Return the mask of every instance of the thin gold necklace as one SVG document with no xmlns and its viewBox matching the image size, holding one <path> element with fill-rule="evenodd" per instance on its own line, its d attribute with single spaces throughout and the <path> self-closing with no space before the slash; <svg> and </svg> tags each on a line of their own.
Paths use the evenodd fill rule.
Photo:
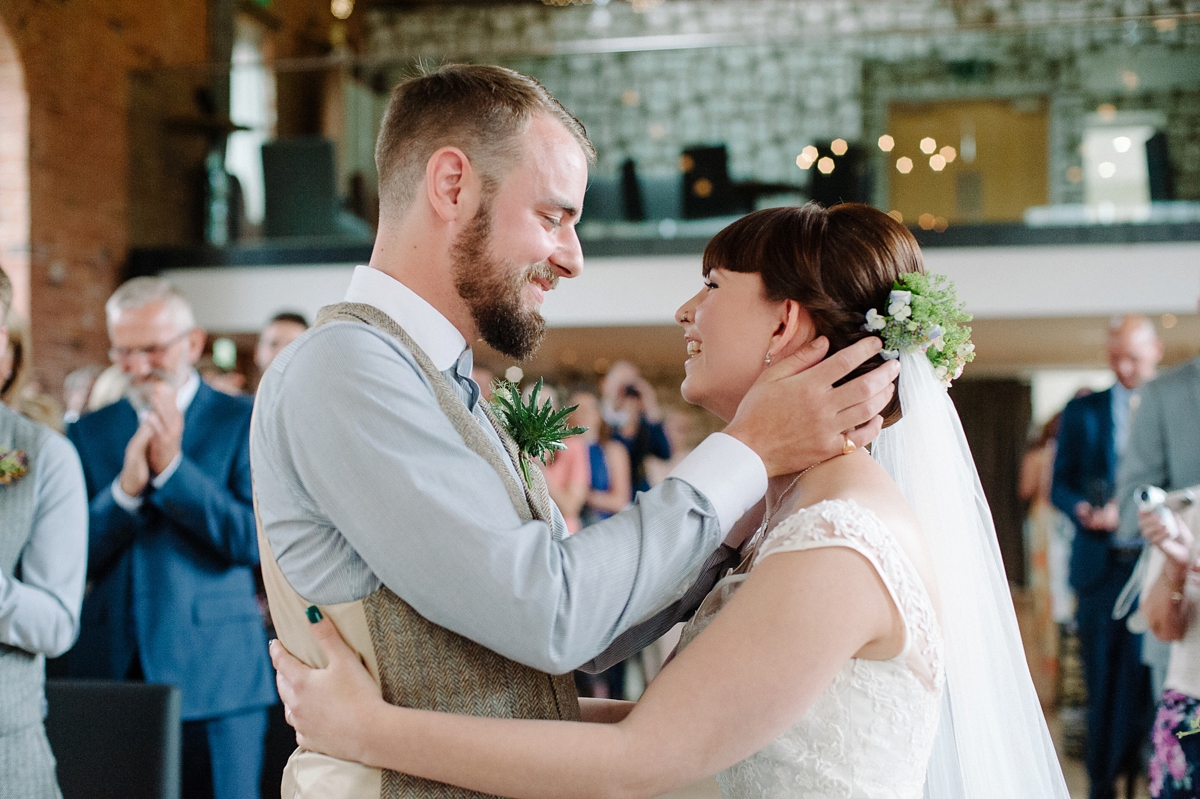
<svg viewBox="0 0 1200 799">
<path fill-rule="evenodd" d="M 800 471 L 796 475 L 777 499 L 773 507 L 768 507 L 762 522 L 748 541 L 746 545 L 746 553 L 739 565 L 733 573 L 741 573 L 752 559 L 758 548 L 773 515 L 779 511 L 786 497 L 795 486 L 800 478 L 809 471 L 825 461 L 819 461 Z"/>
</svg>

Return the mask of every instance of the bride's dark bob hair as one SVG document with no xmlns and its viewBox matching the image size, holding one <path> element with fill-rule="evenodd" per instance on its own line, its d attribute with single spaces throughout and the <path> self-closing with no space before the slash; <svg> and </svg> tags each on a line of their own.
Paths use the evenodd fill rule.
<svg viewBox="0 0 1200 799">
<path fill-rule="evenodd" d="M 774 208 L 751 213 L 723 229 L 709 243 L 702 258 L 704 275 L 717 268 L 732 272 L 758 274 L 763 281 L 766 297 L 772 302 L 794 299 L 810 313 L 818 335 L 825 335 L 830 343 L 829 355 L 871 334 L 862 329 L 869 309 L 884 311 L 895 280 L 904 273 L 925 272 L 919 246 L 908 229 L 881 211 L 865 204 L 845 203 L 826 209 L 813 202 L 803 206 Z M 900 420 L 901 412 L 898 393 L 882 413 L 885 426 Z M 877 367 L 884 361 L 876 355 L 849 375 L 846 381 Z"/>
</svg>

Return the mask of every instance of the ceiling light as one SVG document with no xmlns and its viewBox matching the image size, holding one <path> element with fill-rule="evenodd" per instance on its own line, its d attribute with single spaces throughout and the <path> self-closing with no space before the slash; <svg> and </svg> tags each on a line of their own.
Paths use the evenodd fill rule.
<svg viewBox="0 0 1200 799">
<path fill-rule="evenodd" d="M 1117 136 L 1112 142 L 1114 150 L 1119 153 L 1124 153 L 1129 151 L 1132 145 L 1132 142 L 1130 138 L 1126 136 Z"/>
<path fill-rule="evenodd" d="M 897 170 L 903 174 L 907 174 L 910 173 L 913 167 L 913 163 L 911 159 L 907 157 L 902 157 L 897 160 L 896 165 Z"/>
<path fill-rule="evenodd" d="M 812 167 L 813 161 L 809 159 L 805 153 L 802 153 L 796 157 L 796 163 L 799 168 L 807 170 Z"/>
<path fill-rule="evenodd" d="M 354 0 L 331 0 L 330 9 L 332 15 L 339 20 L 347 20 L 351 15 L 354 8 Z"/>
<path fill-rule="evenodd" d="M 895 143 L 893 137 L 887 134 L 881 135 L 878 140 L 878 145 L 881 151 L 886 152 L 891 152 Z"/>
<path fill-rule="evenodd" d="M 952 163 L 957 157 L 957 152 L 954 147 L 948 145 L 943 147 L 939 150 L 939 154 L 944 158 L 946 163 Z"/>
<path fill-rule="evenodd" d="M 1102 120 L 1108 122 L 1116 118 L 1117 111 L 1115 105 L 1108 103 L 1102 103 L 1097 108 L 1097 113 Z"/>
<path fill-rule="evenodd" d="M 828 175 L 834 171 L 835 165 L 833 159 L 829 157 L 822 157 L 817 163 L 818 170 L 823 174 Z"/>
<path fill-rule="evenodd" d="M 1081 167 L 1077 166 L 1072 166 L 1067 168 L 1066 173 L 1068 183 L 1077 184 L 1083 181 L 1083 171 Z"/>
<path fill-rule="evenodd" d="M 935 154 L 930 157 L 929 162 L 931 169 L 936 172 L 940 172 L 946 167 L 946 160 L 941 154 Z"/>
<path fill-rule="evenodd" d="M 919 145 L 922 152 L 928 155 L 933 153 L 937 147 L 935 139 L 931 137 L 926 137 L 921 140 Z"/>
<path fill-rule="evenodd" d="M 1166 329 L 1170 329 L 1175 327 L 1178 321 L 1177 317 L 1173 314 L 1167 313 L 1162 316 L 1162 327 Z"/>
<path fill-rule="evenodd" d="M 838 138 L 831 143 L 830 148 L 834 155 L 839 156 L 845 155 L 848 149 L 848 144 L 844 139 Z"/>
<path fill-rule="evenodd" d="M 897 222 L 902 224 L 904 221 L 903 214 L 898 210 L 894 209 L 889 211 L 887 215 L 892 218 Z"/>
<path fill-rule="evenodd" d="M 918 225 L 924 230 L 933 230 L 936 220 L 932 214 L 928 213 L 922 213 L 918 219 Z"/>
<path fill-rule="evenodd" d="M 1105 179 L 1113 177 L 1116 172 L 1116 166 L 1111 162 L 1106 161 L 1099 164 L 1097 168 L 1100 176 Z"/>
<path fill-rule="evenodd" d="M 812 162 L 816 162 L 819 156 L 818 148 L 812 145 L 808 145 L 801 151 L 805 158 Z"/>
<path fill-rule="evenodd" d="M 518 366 L 515 365 L 508 368 L 504 373 L 505 379 L 514 384 L 519 384 L 524 376 L 523 370 Z"/>
</svg>

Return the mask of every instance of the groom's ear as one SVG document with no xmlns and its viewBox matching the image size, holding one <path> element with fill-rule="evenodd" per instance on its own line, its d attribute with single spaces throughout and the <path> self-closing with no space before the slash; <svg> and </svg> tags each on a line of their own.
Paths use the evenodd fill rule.
<svg viewBox="0 0 1200 799">
<path fill-rule="evenodd" d="M 464 222 L 475 217 L 479 207 L 480 195 L 479 178 L 466 154 L 457 147 L 447 146 L 435 151 L 427 163 L 426 174 L 426 196 L 435 214 L 445 222 Z"/>
<path fill-rule="evenodd" d="M 793 354 L 817 336 L 816 330 L 808 311 L 798 302 L 788 299 L 782 303 L 780 318 L 773 336 L 770 350 L 774 353 L 773 358 L 781 359 Z"/>
</svg>

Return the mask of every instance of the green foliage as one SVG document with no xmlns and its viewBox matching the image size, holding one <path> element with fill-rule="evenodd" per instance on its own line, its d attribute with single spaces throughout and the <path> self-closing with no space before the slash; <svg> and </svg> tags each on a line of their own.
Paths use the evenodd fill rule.
<svg viewBox="0 0 1200 799">
<path fill-rule="evenodd" d="M 973 318 L 958 299 L 952 282 L 943 275 L 930 275 L 907 272 L 895 281 L 885 314 L 871 308 L 864 329 L 880 333 L 884 343 L 884 357 L 898 357 L 902 351 L 923 351 L 931 363 L 938 378 L 947 385 L 961 374 L 966 364 L 974 359 L 974 345 L 970 342 L 971 329 L 965 325 Z"/>
<path fill-rule="evenodd" d="M 530 484 L 528 461 L 535 458 L 546 464 L 553 453 L 566 449 L 564 438 L 585 433 L 587 428 L 568 426 L 567 418 L 578 406 L 572 406 L 556 412 L 550 400 L 540 401 L 543 381 L 539 378 L 532 390 L 528 400 L 523 400 L 519 386 L 507 380 L 497 380 L 493 386 L 493 396 L 490 406 L 498 419 L 515 442 L 521 454 L 520 466 L 526 485 Z"/>
</svg>

